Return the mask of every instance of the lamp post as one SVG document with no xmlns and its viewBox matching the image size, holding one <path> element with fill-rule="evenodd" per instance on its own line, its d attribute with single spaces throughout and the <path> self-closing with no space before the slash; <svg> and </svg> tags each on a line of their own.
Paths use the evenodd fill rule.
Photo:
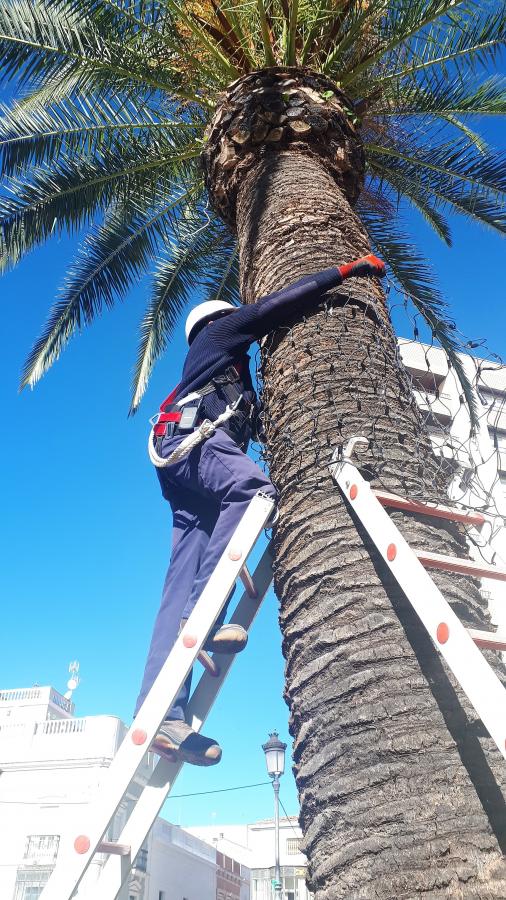
<svg viewBox="0 0 506 900">
<path fill-rule="evenodd" d="M 280 868 L 279 839 L 279 778 L 284 772 L 286 744 L 279 740 L 278 732 L 274 732 L 269 735 L 269 740 L 261 746 L 265 754 L 267 769 L 268 773 L 272 780 L 275 800 L 275 873 L 274 896 L 280 900 L 282 895 L 282 888 Z"/>
</svg>

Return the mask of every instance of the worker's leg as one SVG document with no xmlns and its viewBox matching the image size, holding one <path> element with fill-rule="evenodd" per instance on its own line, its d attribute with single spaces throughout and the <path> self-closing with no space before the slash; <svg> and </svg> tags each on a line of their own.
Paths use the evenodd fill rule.
<svg viewBox="0 0 506 900">
<path fill-rule="evenodd" d="M 137 712 L 165 661 L 178 635 L 180 623 L 216 521 L 218 509 L 217 504 L 207 503 L 204 507 L 195 493 L 180 489 L 173 485 L 171 491 L 167 495 L 170 499 L 173 515 L 172 550 L 170 563 L 163 588 L 161 605 L 155 623 L 141 689 L 136 706 Z M 189 694 L 191 674 L 180 692 L 169 714 L 171 718 L 184 719 L 184 710 Z"/>
<path fill-rule="evenodd" d="M 187 603 L 183 613 L 184 619 L 189 616 L 226 547 L 232 535 L 253 497 L 261 491 L 276 499 L 276 490 L 262 471 L 237 445 L 222 429 L 217 429 L 216 433 L 204 444 L 200 454 L 198 473 L 199 487 L 202 497 L 215 504 L 219 503 L 219 514 L 213 531 L 203 556 Z"/>
</svg>

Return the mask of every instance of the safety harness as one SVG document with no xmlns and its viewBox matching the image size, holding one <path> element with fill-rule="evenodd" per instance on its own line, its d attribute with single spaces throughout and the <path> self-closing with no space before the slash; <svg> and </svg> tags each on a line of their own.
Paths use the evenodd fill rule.
<svg viewBox="0 0 506 900">
<path fill-rule="evenodd" d="M 151 462 L 158 468 L 166 467 L 187 454 L 193 448 L 212 435 L 218 427 L 225 425 L 232 416 L 237 415 L 243 418 L 243 424 L 251 420 L 256 406 L 245 400 L 239 388 L 242 368 L 242 362 L 238 361 L 226 369 L 222 375 L 218 375 L 200 389 L 185 396 L 176 402 L 175 398 L 179 390 L 179 384 L 161 404 L 159 413 L 150 420 L 152 425 L 148 443 L 148 451 Z M 227 402 L 226 410 L 212 423 L 208 418 L 199 422 L 200 407 L 205 396 L 218 391 L 222 392 Z M 159 456 L 154 444 L 167 435 L 171 436 L 187 432 L 187 436 L 167 458 Z"/>
<path fill-rule="evenodd" d="M 213 392 L 222 391 L 229 405 L 237 403 L 243 396 L 238 386 L 241 376 L 242 362 L 236 362 L 227 368 L 224 374 L 216 376 L 203 387 L 175 402 L 175 398 L 179 390 L 179 384 L 161 404 L 159 413 L 151 420 L 154 436 L 158 438 L 173 435 L 180 431 L 192 430 L 197 424 L 202 399 Z"/>
</svg>

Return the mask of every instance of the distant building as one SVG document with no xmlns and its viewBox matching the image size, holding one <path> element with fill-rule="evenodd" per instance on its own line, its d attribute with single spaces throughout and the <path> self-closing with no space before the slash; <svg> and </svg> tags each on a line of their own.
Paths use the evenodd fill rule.
<svg viewBox="0 0 506 900">
<path fill-rule="evenodd" d="M 251 900 L 273 900 L 272 883 L 275 874 L 274 861 L 274 819 L 267 819 L 255 823 L 244 825 L 229 825 L 195 826 L 184 830 L 214 846 L 220 852 L 231 855 L 251 871 Z M 307 867 L 307 861 L 300 849 L 302 838 L 301 831 L 296 817 L 280 818 L 280 856 L 281 878 L 283 887 L 282 900 L 310 900 L 311 896 L 305 884 Z"/>
<path fill-rule="evenodd" d="M 470 556 L 478 561 L 494 562 L 501 567 L 506 567 L 506 366 L 464 354 L 460 355 L 469 378 L 474 387 L 474 395 L 479 417 L 479 426 L 475 437 L 470 438 L 470 421 L 466 404 L 462 402 L 462 389 L 452 369 L 448 367 L 446 355 L 442 349 L 400 338 L 399 347 L 402 360 L 412 378 L 415 398 L 425 417 L 425 421 L 436 453 L 454 462 L 456 471 L 449 492 L 450 498 L 491 516 L 490 524 L 483 528 L 481 532 L 473 531 L 473 539 L 470 543 Z M 482 593 L 487 601 L 493 624 L 506 626 L 506 587 L 504 582 L 482 578 Z"/>
<path fill-rule="evenodd" d="M 38 900 L 56 863 L 61 835 L 70 827 L 77 827 L 89 801 L 95 796 L 127 729 L 119 719 L 111 716 L 73 717 L 73 704 L 52 688 L 36 687 L 0 691 L 0 880 L 0 900 Z M 125 897 L 129 900 L 250 900 L 250 871 L 236 859 L 158 817 L 135 861 Z M 106 839 L 116 841 L 136 798 L 153 768 L 153 754 L 148 754 L 147 761 L 138 772 L 126 798 L 115 817 Z M 80 897 L 91 887 L 107 857 L 98 853 L 83 879 Z"/>
</svg>

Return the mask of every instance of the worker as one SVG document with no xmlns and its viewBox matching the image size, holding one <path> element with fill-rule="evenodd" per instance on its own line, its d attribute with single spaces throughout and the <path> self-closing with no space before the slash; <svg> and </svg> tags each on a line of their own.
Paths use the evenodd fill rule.
<svg viewBox="0 0 506 900">
<path fill-rule="evenodd" d="M 214 420 L 234 404 L 235 414 L 210 437 L 181 458 L 157 470 L 163 496 L 171 505 L 173 517 L 172 551 L 137 704 L 138 710 L 162 667 L 183 625 L 190 615 L 247 507 L 257 491 L 276 498 L 276 491 L 269 479 L 246 453 L 257 414 L 257 402 L 250 374 L 248 350 L 251 344 L 319 303 L 327 290 L 337 286 L 349 275 L 384 275 L 383 263 L 371 256 L 339 268 L 332 268 L 304 277 L 287 288 L 267 296 L 250 305 L 236 307 L 224 301 L 213 300 L 200 304 L 191 311 L 186 322 L 186 336 L 189 346 L 180 383 L 162 404 L 153 432 L 156 453 L 166 460 L 189 434 L 205 419 Z M 185 720 L 191 677 L 191 672 L 160 728 L 152 747 L 160 755 L 201 766 L 209 766 L 220 762 L 222 750 L 216 741 L 192 730 Z M 203 649 L 227 654 L 240 652 L 246 645 L 247 635 L 242 626 L 224 623 L 227 605 L 207 639 Z"/>
</svg>

